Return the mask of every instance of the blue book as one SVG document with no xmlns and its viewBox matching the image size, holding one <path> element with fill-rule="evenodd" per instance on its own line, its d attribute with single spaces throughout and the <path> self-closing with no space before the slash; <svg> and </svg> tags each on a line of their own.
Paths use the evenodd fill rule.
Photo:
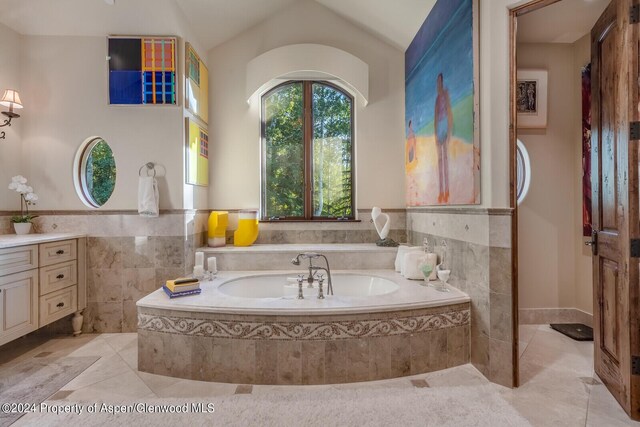
<svg viewBox="0 0 640 427">
<path fill-rule="evenodd" d="M 163 289 L 167 295 L 171 298 L 175 298 L 183 296 L 194 295 L 199 294 L 201 293 L 201 289 L 189 290 L 190 291 L 173 292 L 163 285 Z"/>
</svg>

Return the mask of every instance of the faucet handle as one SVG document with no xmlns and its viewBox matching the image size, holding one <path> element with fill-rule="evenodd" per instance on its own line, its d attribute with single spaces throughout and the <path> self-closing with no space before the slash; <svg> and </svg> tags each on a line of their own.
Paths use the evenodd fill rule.
<svg viewBox="0 0 640 427">
<path fill-rule="evenodd" d="M 324 279 L 323 275 L 319 275 L 318 280 L 318 299 L 323 299 L 325 298 L 323 292 L 323 285 Z"/>
<path fill-rule="evenodd" d="M 305 279 L 304 275 L 302 274 L 298 274 L 297 276 L 297 280 L 300 285 Z"/>
</svg>

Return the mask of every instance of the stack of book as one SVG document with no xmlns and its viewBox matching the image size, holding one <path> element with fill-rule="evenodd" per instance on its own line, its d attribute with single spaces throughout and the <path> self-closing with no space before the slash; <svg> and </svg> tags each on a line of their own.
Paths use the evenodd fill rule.
<svg viewBox="0 0 640 427">
<path fill-rule="evenodd" d="M 164 290 L 170 298 L 174 298 L 184 296 L 199 294 L 201 293 L 200 285 L 198 279 L 194 278 L 181 278 L 173 280 L 168 280 L 163 287 Z"/>
</svg>

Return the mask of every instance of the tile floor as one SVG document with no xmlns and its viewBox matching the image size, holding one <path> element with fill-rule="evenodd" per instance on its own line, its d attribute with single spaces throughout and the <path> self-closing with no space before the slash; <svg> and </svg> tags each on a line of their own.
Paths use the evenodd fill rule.
<svg viewBox="0 0 640 427">
<path fill-rule="evenodd" d="M 442 371 L 393 380 L 325 386 L 271 386 L 210 383 L 164 377 L 137 371 L 137 338 L 135 333 L 123 334 L 84 335 L 78 338 L 63 337 L 51 339 L 25 338 L 0 355 L 0 366 L 7 367 L 29 358 L 56 355 L 60 357 L 100 356 L 99 360 L 49 398 L 47 403 L 89 401 L 123 403 L 162 398 L 209 399 L 236 394 L 254 395 L 286 390 L 324 391 L 329 390 L 387 390 L 391 393 L 399 388 L 473 387 L 482 388 L 507 403 L 534 426 L 604 426 L 608 427 L 640 425 L 630 421 L 594 373 L 592 365 L 592 342 L 576 342 L 552 330 L 546 325 L 521 325 L 520 332 L 521 387 L 513 390 L 489 383 L 471 364 Z M 36 414 L 27 414 L 14 425 L 33 425 L 38 419 Z"/>
</svg>

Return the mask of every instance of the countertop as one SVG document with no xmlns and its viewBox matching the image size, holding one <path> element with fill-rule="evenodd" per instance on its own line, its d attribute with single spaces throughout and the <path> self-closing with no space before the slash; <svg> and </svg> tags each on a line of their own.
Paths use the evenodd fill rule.
<svg viewBox="0 0 640 427">
<path fill-rule="evenodd" d="M 86 237 L 86 235 L 79 233 L 44 233 L 40 234 L 36 234 L 18 235 L 14 234 L 0 235 L 0 249 L 22 246 L 50 242 L 54 241 Z"/>
<path fill-rule="evenodd" d="M 334 283 L 335 296 L 327 296 L 323 301 L 316 298 L 306 298 L 302 300 L 286 298 L 256 298 L 234 297 L 221 292 L 216 288 L 231 280 L 246 276 L 260 276 L 276 274 L 295 274 L 301 271 L 236 271 L 220 272 L 213 281 L 201 282 L 202 294 L 170 299 L 161 288 L 136 302 L 138 307 L 157 309 L 196 312 L 269 315 L 314 315 L 379 312 L 435 307 L 470 302 L 469 296 L 456 288 L 448 286 L 450 292 L 440 292 L 431 287 L 425 286 L 423 281 L 409 280 L 392 270 L 350 270 L 336 271 L 332 273 L 371 275 L 391 280 L 399 285 L 399 289 L 389 294 L 364 297 L 339 297 L 339 283 Z"/>
</svg>

